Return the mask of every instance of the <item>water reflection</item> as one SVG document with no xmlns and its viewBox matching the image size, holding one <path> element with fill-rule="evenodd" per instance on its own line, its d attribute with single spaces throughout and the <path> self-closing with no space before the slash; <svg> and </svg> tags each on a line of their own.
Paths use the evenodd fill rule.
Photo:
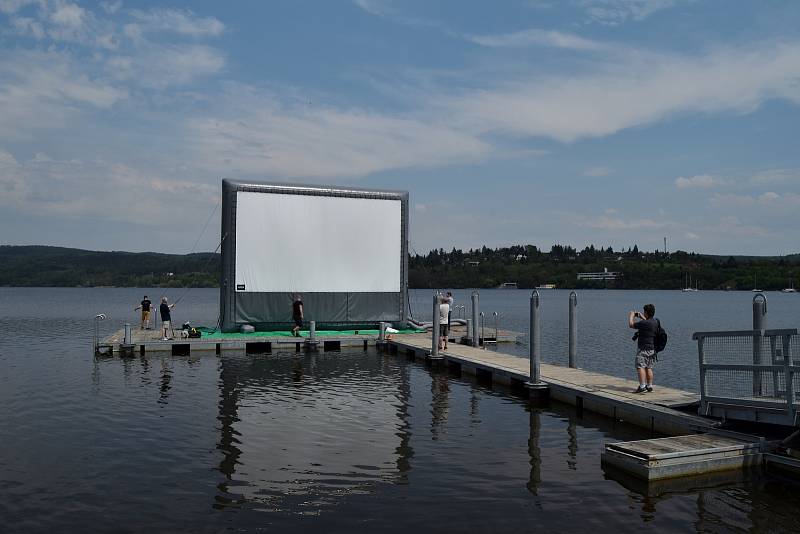
<svg viewBox="0 0 800 534">
<path fill-rule="evenodd" d="M 194 385 L 202 376 L 215 377 L 216 402 L 209 406 L 216 423 L 210 447 L 217 451 L 209 458 L 182 458 L 200 472 L 212 465 L 216 475 L 206 483 L 205 507 L 240 514 L 268 511 L 279 517 L 336 515 L 355 505 L 371 507 L 374 524 L 403 524 L 403 506 L 433 514 L 433 502 L 445 501 L 457 513 L 453 525 L 469 528 L 467 519 L 480 511 L 490 517 L 505 517 L 509 508 L 528 524 L 558 525 L 553 516 L 591 522 L 601 517 L 611 525 L 675 525 L 703 531 L 729 531 L 741 525 L 753 530 L 783 530 L 797 521 L 790 513 L 781 514 L 767 496 L 780 494 L 791 503 L 800 504 L 790 490 L 769 487 L 758 478 L 715 477 L 649 485 L 620 473 L 600 469 L 599 454 L 603 441 L 641 439 L 646 432 L 587 411 L 579 419 L 573 407 L 553 403 L 533 404 L 514 398 L 501 388 L 485 389 L 470 377 L 456 378 L 395 357 L 368 352 L 342 353 L 245 355 L 237 352 L 202 359 L 143 357 L 129 360 L 97 359 L 90 375 L 94 389 L 109 388 L 115 377 L 100 377 L 104 369 L 114 368 L 117 378 L 136 390 L 146 386 L 154 394 L 141 397 L 171 408 L 158 410 L 162 417 L 193 418 L 186 408 L 191 392 L 180 385 L 188 376 Z"/>
<path fill-rule="evenodd" d="M 439 372 L 432 372 L 431 377 L 431 392 L 432 396 L 431 411 L 431 433 L 433 441 L 439 439 L 440 435 L 446 432 L 445 427 L 447 420 L 449 408 L 448 400 L 449 390 L 449 382 L 446 374 Z"/>
<path fill-rule="evenodd" d="M 541 426 L 541 409 L 531 406 L 529 410 L 529 425 L 530 431 L 528 442 L 528 454 L 530 458 L 530 470 L 527 488 L 533 495 L 538 495 L 540 486 L 542 479 L 542 455 L 540 446 Z"/>
<path fill-rule="evenodd" d="M 568 420 L 567 430 L 568 438 L 568 454 L 567 465 L 569 469 L 576 470 L 577 466 L 578 438 L 575 420 L 572 416 Z"/>
</svg>

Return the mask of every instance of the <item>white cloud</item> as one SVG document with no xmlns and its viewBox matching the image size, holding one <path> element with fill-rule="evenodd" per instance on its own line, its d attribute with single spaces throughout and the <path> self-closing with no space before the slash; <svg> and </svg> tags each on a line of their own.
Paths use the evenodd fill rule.
<svg viewBox="0 0 800 534">
<path fill-rule="evenodd" d="M 579 226 L 608 231 L 634 230 L 643 229 L 658 229 L 670 226 L 670 223 L 665 222 L 661 222 L 646 218 L 634 219 L 626 219 L 616 216 L 603 215 L 603 216 L 588 218 L 578 221 Z"/>
<path fill-rule="evenodd" d="M 512 33 L 497 35 L 465 35 L 466 40 L 488 47 L 524 47 L 533 45 L 576 50 L 592 51 L 607 50 L 611 48 L 608 44 L 583 38 L 573 34 L 553 30 L 529 29 Z"/>
<path fill-rule="evenodd" d="M 672 7 L 676 4 L 676 0 L 577 0 L 578 4 L 583 7 L 590 21 L 606 25 L 615 26 L 628 21 L 640 21 L 661 10 Z"/>
<path fill-rule="evenodd" d="M 771 169 L 767 170 L 761 171 L 751 177 L 750 182 L 757 185 L 776 184 L 800 184 L 800 169 Z"/>
<path fill-rule="evenodd" d="M 692 240 L 696 240 L 700 239 L 700 236 L 694 232 L 688 231 L 683 235 L 688 239 Z"/>
<path fill-rule="evenodd" d="M 17 12 L 23 8 L 29 5 L 39 3 L 39 0 L 0 0 L 0 13 L 12 14 Z"/>
<path fill-rule="evenodd" d="M 224 32 L 225 26 L 219 19 L 212 17 L 200 17 L 189 10 L 165 9 L 157 8 L 149 11 L 133 10 L 129 14 L 138 21 L 137 26 L 141 32 L 174 32 L 195 37 L 218 36 Z"/>
<path fill-rule="evenodd" d="M 323 108 L 302 109 L 261 95 L 243 96 L 236 106 L 244 106 L 241 110 L 220 118 L 198 118 L 189 121 L 187 136 L 197 159 L 221 173 L 237 172 L 252 175 L 286 177 L 321 177 L 360 176 L 379 171 L 409 167 L 426 167 L 481 160 L 488 155 L 491 147 L 470 134 L 432 120 L 398 117 L 358 109 L 346 110 Z"/>
<path fill-rule="evenodd" d="M 773 98 L 785 98 L 800 103 L 800 86 L 795 82 L 800 75 L 800 42 L 777 45 L 763 44 L 734 49 L 720 50 L 696 57 L 634 53 L 612 58 L 581 75 L 519 78 L 494 87 L 452 95 L 440 95 L 439 104 L 448 109 L 459 126 L 476 132 L 513 134 L 520 136 L 544 136 L 567 142 L 586 137 L 598 137 L 612 134 L 627 128 L 653 123 L 678 113 L 753 112 L 764 101 Z"/>
<path fill-rule="evenodd" d="M 69 118 L 84 110 L 109 108 L 119 101 L 127 97 L 127 91 L 100 79 L 88 77 L 67 55 L 54 52 L 28 52 L 20 51 L 11 56 L 0 57 L 0 115 L 3 119 L 0 123 L 0 138 L 16 138 L 29 135 L 36 130 L 63 126 Z"/>
<path fill-rule="evenodd" d="M 737 194 L 715 194 L 710 200 L 710 204 L 716 208 L 730 208 L 757 207 L 766 209 L 767 211 L 761 214 L 762 216 L 767 213 L 771 215 L 778 215 L 782 213 L 794 213 L 794 210 L 800 207 L 800 194 L 789 192 L 779 194 L 772 191 L 768 191 L 757 195 Z"/>
<path fill-rule="evenodd" d="M 101 8 L 108 14 L 114 14 L 118 12 L 121 8 L 123 4 L 121 0 L 117 0 L 113 1 L 101 1 L 100 4 Z"/>
<path fill-rule="evenodd" d="M 599 167 L 591 167 L 583 171 L 583 176 L 592 177 L 602 177 L 610 175 L 614 171 L 607 167 L 597 166 Z"/>
<path fill-rule="evenodd" d="M 86 11 L 76 4 L 72 4 L 63 2 L 57 2 L 54 9 L 50 15 L 50 19 L 54 24 L 74 29 L 81 28 L 85 21 L 86 15 Z"/>
<path fill-rule="evenodd" d="M 217 74 L 225 67 L 225 56 L 215 48 L 202 45 L 146 45 L 137 50 L 135 54 L 112 56 L 108 61 L 108 66 L 112 75 L 119 80 L 126 80 L 145 87 L 160 89 L 170 86 L 188 84 L 197 78 Z"/>
<path fill-rule="evenodd" d="M 366 12 L 376 16 L 386 16 L 394 13 L 394 9 L 392 8 L 390 0 L 353 0 L 354 4 Z"/>
<path fill-rule="evenodd" d="M 726 181 L 718 177 L 706 174 L 701 175 L 697 175 L 690 177 L 678 177 L 675 181 L 676 187 L 680 189 L 697 188 L 709 188 L 727 185 Z"/>
<path fill-rule="evenodd" d="M 193 180 L 182 179 L 172 176 L 168 178 L 152 172 L 106 161 L 56 160 L 41 154 L 28 161 L 20 162 L 6 150 L 0 150 L 0 205 L 20 210 L 31 215 L 59 216 L 68 218 L 81 217 L 100 217 L 107 221 L 118 221 L 151 225 L 164 224 L 171 220 L 194 220 L 198 206 L 205 212 L 206 207 L 215 203 L 219 196 L 218 184 L 211 185 Z"/>
</svg>

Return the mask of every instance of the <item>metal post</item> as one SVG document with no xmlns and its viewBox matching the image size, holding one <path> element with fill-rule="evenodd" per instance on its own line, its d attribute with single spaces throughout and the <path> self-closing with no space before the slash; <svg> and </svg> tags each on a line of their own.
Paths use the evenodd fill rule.
<svg viewBox="0 0 800 534">
<path fill-rule="evenodd" d="M 473 291 L 471 295 L 472 313 L 472 347 L 479 347 L 480 341 L 478 334 L 479 316 L 479 291 Z"/>
<path fill-rule="evenodd" d="M 538 395 L 538 390 L 546 389 L 547 385 L 541 382 L 540 363 L 541 363 L 540 344 L 540 296 L 537 290 L 534 290 L 531 296 L 530 303 L 530 320 L 529 339 L 530 361 L 530 380 L 526 384 L 532 395 Z"/>
<path fill-rule="evenodd" d="M 124 344 L 129 345 L 131 344 L 131 337 L 132 339 L 131 331 L 131 327 L 130 323 L 125 323 L 124 326 Z"/>
<path fill-rule="evenodd" d="M 439 312 L 439 301 L 440 299 L 438 294 L 434 294 L 433 299 L 432 328 L 432 345 L 430 357 L 432 358 L 439 358 L 439 353 L 438 348 L 440 335 Z"/>
<path fill-rule="evenodd" d="M 577 368 L 577 313 L 576 309 L 577 305 L 577 295 L 575 291 L 572 291 L 569 295 L 569 368 Z"/>
<path fill-rule="evenodd" d="M 762 332 L 766 327 L 767 299 L 763 293 L 758 293 L 753 298 L 752 303 L 753 309 L 753 365 L 760 365 L 762 361 Z M 753 395 L 760 396 L 762 392 L 761 375 L 761 371 L 754 368 L 753 375 Z"/>
<path fill-rule="evenodd" d="M 470 318 L 465 318 L 466 324 L 466 337 L 469 344 L 473 343 L 472 342 L 472 323 Z"/>
<path fill-rule="evenodd" d="M 494 336 L 496 344 L 498 341 L 498 312 L 493 312 L 495 332 L 495 336 Z"/>
<path fill-rule="evenodd" d="M 486 343 L 484 331 L 484 326 L 485 322 L 484 318 L 485 316 L 484 312 L 481 311 L 479 315 L 480 321 L 480 337 L 483 341 L 483 347 L 485 350 L 486 346 Z"/>
<path fill-rule="evenodd" d="M 316 340 L 316 326 L 315 321 L 311 320 L 313 321 L 309 321 L 309 341 L 315 342 Z"/>
<path fill-rule="evenodd" d="M 791 336 L 782 336 L 783 357 L 784 371 L 784 378 L 786 389 L 787 413 L 793 424 L 796 424 L 796 417 L 797 417 L 795 405 L 794 378 L 794 369 L 792 357 L 790 350 L 790 342 Z"/>
<path fill-rule="evenodd" d="M 384 322 L 380 322 L 379 325 L 379 343 L 384 343 L 385 341 L 386 323 Z"/>
<path fill-rule="evenodd" d="M 99 350 L 100 342 L 100 331 L 99 322 L 106 319 L 106 315 L 102 313 L 98 314 L 94 317 L 94 352 L 97 356 Z"/>
</svg>

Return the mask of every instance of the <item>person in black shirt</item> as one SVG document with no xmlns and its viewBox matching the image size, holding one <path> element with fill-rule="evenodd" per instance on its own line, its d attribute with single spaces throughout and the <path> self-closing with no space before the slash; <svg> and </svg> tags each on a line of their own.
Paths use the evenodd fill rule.
<svg viewBox="0 0 800 534">
<path fill-rule="evenodd" d="M 643 313 L 636 311 L 629 311 L 628 327 L 638 330 L 632 338 L 637 341 L 637 350 L 635 362 L 639 383 L 636 393 L 653 392 L 653 369 L 656 359 L 655 346 L 654 342 L 658 324 L 655 318 L 655 308 L 653 304 L 646 304 L 643 308 Z M 633 320 L 639 318 L 638 322 Z"/>
<path fill-rule="evenodd" d="M 147 295 L 144 295 L 143 299 L 140 304 L 140 306 L 136 307 L 135 310 L 141 309 L 141 323 L 140 327 L 142 330 L 149 329 L 149 322 L 152 302 L 149 300 Z"/>
<path fill-rule="evenodd" d="M 160 312 L 162 323 L 162 333 L 163 331 L 162 341 L 173 339 L 171 327 L 171 311 L 175 306 L 175 304 L 168 305 L 167 297 L 162 297 L 160 307 Z"/>
<path fill-rule="evenodd" d="M 292 330 L 292 332 L 295 337 L 299 337 L 299 332 L 303 325 L 304 313 L 302 298 L 300 295 L 295 295 L 292 307 L 292 315 L 295 325 Z"/>
</svg>

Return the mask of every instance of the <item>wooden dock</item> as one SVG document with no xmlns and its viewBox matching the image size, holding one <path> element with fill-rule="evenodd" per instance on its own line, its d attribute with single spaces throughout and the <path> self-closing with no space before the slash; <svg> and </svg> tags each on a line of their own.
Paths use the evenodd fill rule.
<svg viewBox="0 0 800 534">
<path fill-rule="evenodd" d="M 699 403 L 699 395 L 690 392 L 659 386 L 652 393 L 638 394 L 633 392 L 638 385 L 635 381 L 584 370 L 546 364 L 541 364 L 542 380 L 548 385 L 550 397 L 574 405 L 580 410 L 587 410 L 631 423 L 667 435 L 687 434 L 707 430 L 715 426 L 715 421 L 691 413 L 691 407 Z M 527 359 L 469 346 L 450 344 L 448 350 L 439 352 L 448 367 L 509 386 L 522 388 L 529 379 L 529 363 Z M 431 339 L 429 334 L 395 336 L 389 343 L 392 347 L 413 357 L 429 358 L 431 350 Z"/>
</svg>

